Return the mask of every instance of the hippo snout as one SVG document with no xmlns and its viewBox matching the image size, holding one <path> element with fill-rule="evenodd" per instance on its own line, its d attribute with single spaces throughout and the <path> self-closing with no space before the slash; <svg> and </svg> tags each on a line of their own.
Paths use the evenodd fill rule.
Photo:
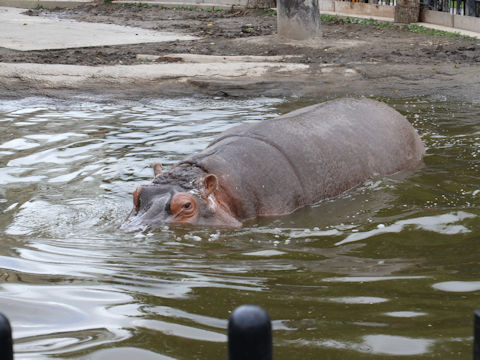
<svg viewBox="0 0 480 360">
<path fill-rule="evenodd" d="M 121 230 L 132 231 L 142 231 L 152 227 L 158 227 L 164 224 L 171 222 L 171 215 L 169 209 L 170 202 L 172 195 L 168 192 L 163 192 L 162 189 L 151 186 L 140 186 L 133 194 L 133 198 L 134 208 L 121 226 Z"/>
</svg>

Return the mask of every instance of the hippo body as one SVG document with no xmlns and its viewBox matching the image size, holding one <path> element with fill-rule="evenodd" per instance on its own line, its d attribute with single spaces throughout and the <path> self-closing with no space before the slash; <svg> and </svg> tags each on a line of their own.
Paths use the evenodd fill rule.
<svg viewBox="0 0 480 360">
<path fill-rule="evenodd" d="M 252 124 L 246 124 L 234 127 L 221 134 L 201 152 L 187 158 L 176 165 L 169 172 L 161 172 L 158 164 L 155 178 L 152 184 L 139 187 L 134 194 L 135 207 L 123 227 L 153 227 L 167 223 L 238 226 L 244 222 L 259 216 L 268 216 L 288 214 L 299 208 L 332 197 L 361 184 L 368 178 L 391 174 L 418 165 L 424 153 L 424 148 L 419 136 L 407 119 L 393 109 L 380 102 L 364 99 L 340 99 L 302 108 L 274 119 Z"/>
</svg>

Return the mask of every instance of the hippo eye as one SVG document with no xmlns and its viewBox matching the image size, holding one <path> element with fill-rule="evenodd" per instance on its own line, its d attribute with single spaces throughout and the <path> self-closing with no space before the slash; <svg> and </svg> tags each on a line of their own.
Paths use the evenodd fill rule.
<svg viewBox="0 0 480 360">
<path fill-rule="evenodd" d="M 197 212 L 198 208 L 198 204 L 191 194 L 187 193 L 177 193 L 172 197 L 170 207 L 174 222 L 190 222 L 194 220 L 198 214 Z"/>
</svg>

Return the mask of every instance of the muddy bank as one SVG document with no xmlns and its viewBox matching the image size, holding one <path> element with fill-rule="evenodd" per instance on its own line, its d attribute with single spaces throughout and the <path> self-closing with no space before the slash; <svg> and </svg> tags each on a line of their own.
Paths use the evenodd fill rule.
<svg viewBox="0 0 480 360">
<path fill-rule="evenodd" d="M 0 75 L 0 96 L 11 96 L 15 93 L 51 94 L 80 90 L 101 94 L 107 89 L 111 92 L 142 95 L 153 92 L 159 95 L 186 94 L 203 94 L 229 96 L 269 95 L 274 96 L 322 96 L 326 94 L 392 96 L 422 95 L 436 93 L 448 96 L 475 98 L 479 92 L 480 74 L 480 41 L 459 37 L 437 36 L 409 31 L 405 26 L 373 22 L 360 24 L 334 19 L 322 22 L 323 40 L 319 43 L 288 42 L 276 36 L 276 17 L 264 10 L 248 11 L 204 11 L 163 9 L 158 7 L 103 5 L 96 6 L 88 5 L 73 10 L 27 11 L 32 16 L 43 16 L 67 18 L 81 21 L 111 23 L 165 31 L 175 31 L 197 36 L 200 40 L 69 49 L 61 50 L 19 51 L 0 48 L 0 62 L 7 63 Z M 232 72 L 222 70 L 192 74 L 180 73 L 168 74 L 168 66 L 179 63 L 189 68 L 196 65 L 176 54 L 277 56 L 296 55 L 271 62 L 266 66 L 259 63 L 257 72 L 239 71 L 240 63 Z M 97 73 L 88 71 L 84 77 L 53 76 L 49 70 L 33 70 L 27 66 L 15 69 L 13 65 L 18 63 L 80 65 L 98 69 Z M 121 65 L 147 66 L 141 70 L 154 75 L 127 79 L 114 74 L 122 74 Z M 61 73 L 65 75 L 74 68 L 68 68 Z M 107 82 L 98 72 L 106 75 Z M 138 55 L 155 55 L 150 58 Z M 288 66 L 294 64 L 305 66 Z"/>
<path fill-rule="evenodd" d="M 432 36 L 408 31 L 407 26 L 373 22 L 369 25 L 345 22 L 337 19 L 322 22 L 322 28 L 324 43 L 314 47 L 300 46 L 296 43 L 285 43 L 277 41 L 247 41 L 263 36 L 276 34 L 276 17 L 264 10 L 251 10 L 247 11 L 233 10 L 224 11 L 186 10 L 175 10 L 156 7 L 127 6 L 123 5 L 96 6 L 88 5 L 76 9 L 40 10 L 32 10 L 25 12 L 33 16 L 46 16 L 73 19 L 86 22 L 98 22 L 137 27 L 162 31 L 173 31 L 198 36 L 200 40 L 145 44 L 24 52 L 5 49 L 0 49 L 0 62 L 26 62 L 52 64 L 99 65 L 125 64 L 124 65 L 139 63 L 136 54 L 149 54 L 162 55 L 172 53 L 188 53 L 218 55 L 303 55 L 298 61 L 305 63 L 326 63 L 345 64 L 351 62 L 374 62 L 393 64 L 474 64 L 480 64 L 480 41 L 467 39 L 460 37 Z M 335 46 L 349 41 L 358 46 Z"/>
<path fill-rule="evenodd" d="M 46 96 L 70 99 L 74 97 L 102 99 L 109 101 L 117 99 L 128 100 L 165 96 L 208 96 L 257 97 L 262 96 L 306 98 L 332 98 L 342 96 L 357 96 L 397 98 L 427 96 L 433 95 L 442 99 L 456 99 L 477 103 L 480 90 L 480 70 L 478 66 L 467 66 L 457 69 L 447 66 L 423 69 L 409 65 L 379 66 L 375 64 L 357 65 L 353 68 L 340 67 L 333 70 L 312 67 L 307 71 L 282 74 L 268 72 L 258 77 L 247 77 L 183 76 L 176 78 L 164 77 L 148 79 L 101 77 L 95 76 L 67 81 L 61 76 L 47 74 L 36 77 L 30 73 L 8 78 L 0 76 L 0 98 L 20 98 L 28 96 Z"/>
</svg>

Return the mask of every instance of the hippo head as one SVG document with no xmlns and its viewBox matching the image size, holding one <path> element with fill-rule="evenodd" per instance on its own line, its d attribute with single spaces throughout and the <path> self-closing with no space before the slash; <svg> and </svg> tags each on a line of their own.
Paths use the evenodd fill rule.
<svg viewBox="0 0 480 360">
<path fill-rule="evenodd" d="M 222 199 L 217 176 L 205 172 L 198 167 L 187 164 L 180 165 L 167 172 L 161 171 L 161 165 L 157 163 L 153 165 L 155 177 L 151 184 L 138 186 L 133 193 L 133 209 L 120 228 L 130 231 L 143 230 L 170 224 L 195 225 L 240 226 L 241 224 L 231 213 L 228 206 Z"/>
</svg>

